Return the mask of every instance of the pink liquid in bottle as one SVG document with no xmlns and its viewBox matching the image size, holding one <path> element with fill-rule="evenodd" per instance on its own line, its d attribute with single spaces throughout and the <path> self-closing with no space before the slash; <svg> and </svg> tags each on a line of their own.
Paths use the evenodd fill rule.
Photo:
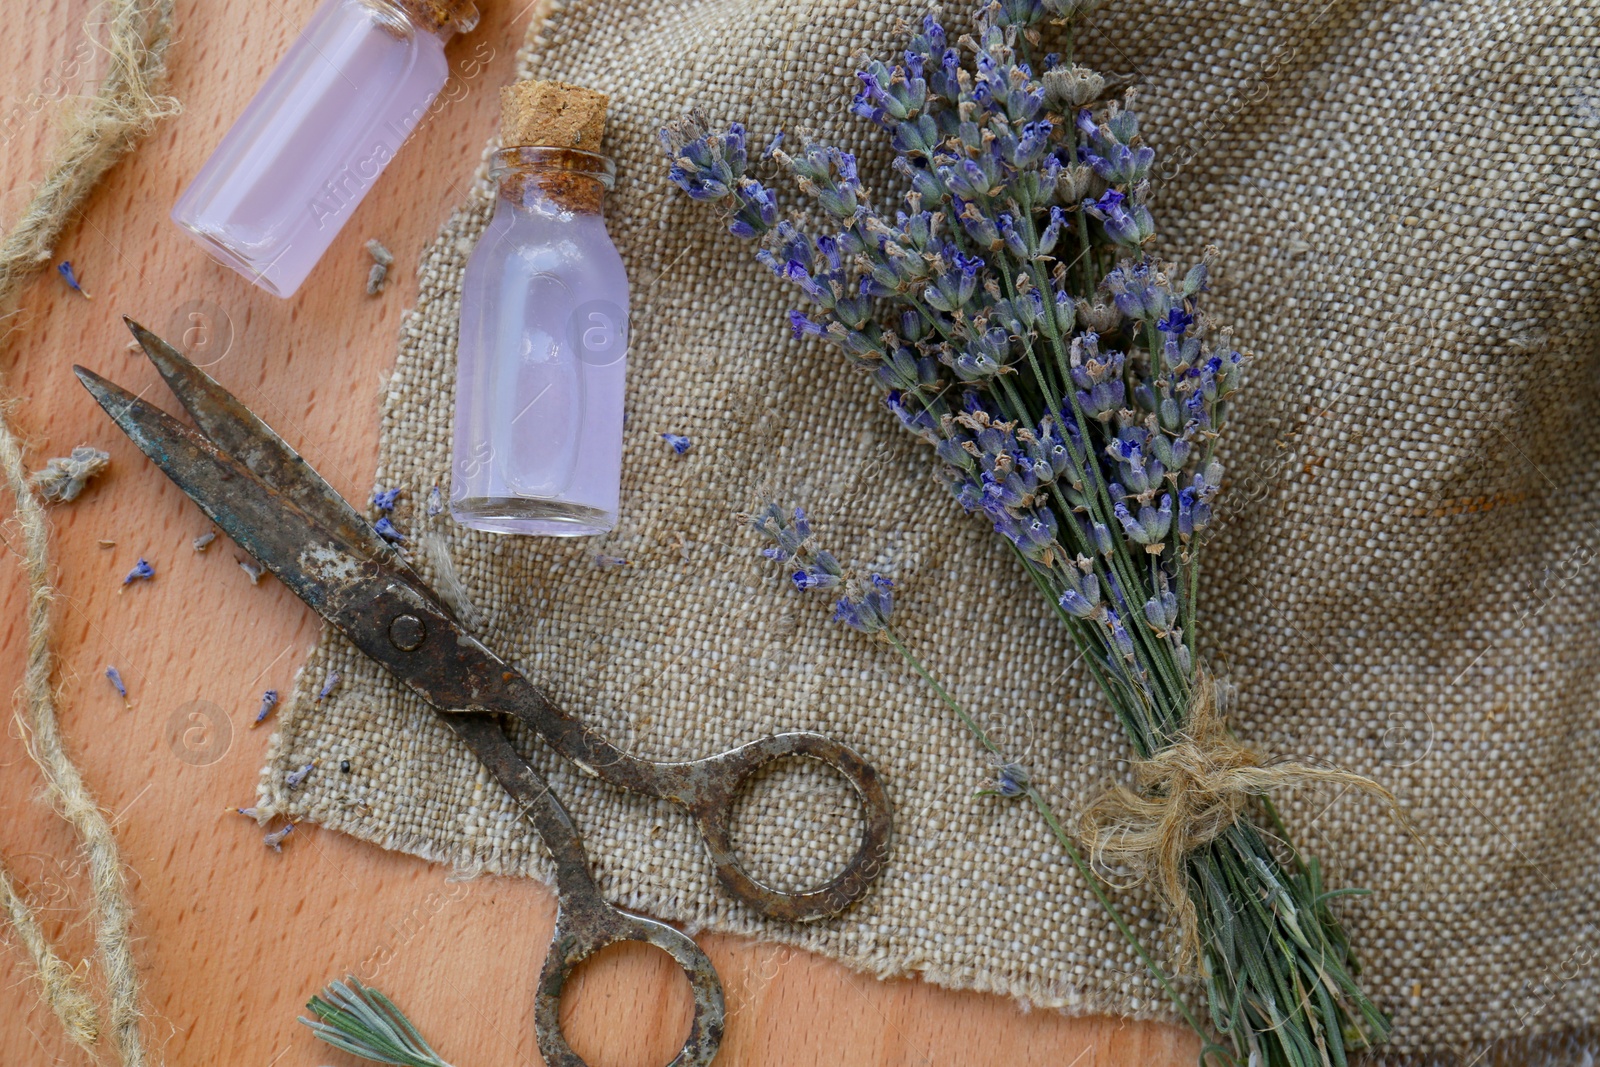
<svg viewBox="0 0 1600 1067">
<path fill-rule="evenodd" d="M 604 157 L 576 150 L 530 147 L 500 151 L 491 175 L 500 183 L 496 211 L 468 263 L 463 282 L 459 329 L 456 409 L 450 506 L 453 518 L 469 527 L 490 532 L 574 536 L 603 533 L 616 525 L 619 496 L 627 338 L 628 281 L 619 256 L 607 233 L 600 208 L 602 191 L 612 184 L 612 166 Z"/>
<path fill-rule="evenodd" d="M 477 20 L 476 8 L 464 0 L 426 5 L 419 0 L 324 0 L 306 27 L 177 202 L 171 218 L 214 257 L 278 297 L 289 297 L 299 288 L 379 175 L 435 100 L 449 73 L 443 45 L 454 32 L 470 30 Z"/>
</svg>

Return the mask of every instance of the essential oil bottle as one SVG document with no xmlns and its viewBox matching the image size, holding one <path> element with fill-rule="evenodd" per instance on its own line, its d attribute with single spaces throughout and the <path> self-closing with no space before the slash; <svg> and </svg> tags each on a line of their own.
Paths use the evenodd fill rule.
<svg viewBox="0 0 1600 1067">
<path fill-rule="evenodd" d="M 502 91 L 502 149 L 493 157 L 491 177 L 497 184 L 496 208 L 465 269 L 461 299 L 450 507 L 453 518 L 470 528 L 501 533 L 577 536 L 604 533 L 617 524 L 630 292 L 623 264 L 607 233 L 601 204 L 615 177 L 612 161 L 598 154 L 608 99 L 600 93 L 559 83 L 521 82 Z"/>
<path fill-rule="evenodd" d="M 214 257 L 276 296 L 288 297 L 298 289 L 359 203 L 442 90 L 450 72 L 443 47 L 451 36 L 474 28 L 479 14 L 470 0 L 323 0 L 308 24 L 175 205 L 171 218 Z"/>
</svg>

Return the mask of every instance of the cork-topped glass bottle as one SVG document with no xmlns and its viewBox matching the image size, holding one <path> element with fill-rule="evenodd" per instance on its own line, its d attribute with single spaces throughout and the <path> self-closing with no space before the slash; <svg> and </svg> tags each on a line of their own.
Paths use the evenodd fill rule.
<svg viewBox="0 0 1600 1067">
<path fill-rule="evenodd" d="M 287 298 L 299 288 L 379 175 L 435 100 L 450 74 L 443 46 L 452 35 L 472 29 L 479 15 L 470 0 L 323 0 L 307 25 L 177 202 L 171 217 L 212 256 L 275 295 Z"/>
<path fill-rule="evenodd" d="M 494 155 L 491 176 L 499 188 L 494 214 L 466 265 L 461 296 L 450 505 L 452 517 L 470 528 L 501 533 L 577 536 L 604 533 L 616 524 L 619 498 L 629 291 L 622 261 L 607 233 L 602 212 L 603 195 L 613 184 L 614 164 L 598 154 L 607 99 L 599 93 L 557 83 L 523 82 L 502 90 L 502 142 L 510 146 Z"/>
</svg>

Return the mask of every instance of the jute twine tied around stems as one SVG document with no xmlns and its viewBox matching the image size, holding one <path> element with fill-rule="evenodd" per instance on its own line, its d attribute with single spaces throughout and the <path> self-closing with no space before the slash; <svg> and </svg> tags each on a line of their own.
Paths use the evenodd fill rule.
<svg viewBox="0 0 1600 1067">
<path fill-rule="evenodd" d="M 25 564 L 29 584 L 27 662 L 22 690 L 27 716 L 17 715 L 30 756 L 43 772 L 50 801 L 80 838 L 90 874 L 98 956 L 104 969 L 111 1030 L 124 1067 L 140 1067 L 147 1059 L 139 1028 L 139 981 L 132 954 L 130 930 L 132 913 L 123 864 L 109 822 L 65 748 L 55 704 L 51 639 L 54 593 L 49 576 L 49 528 L 42 502 L 34 491 L 21 444 L 9 424 L 8 403 L 0 413 L 0 467 L 13 494 L 25 546 Z M 160 119 L 177 111 L 177 102 L 159 92 L 166 75 L 165 57 L 172 33 L 173 0 L 113 0 L 106 13 L 108 65 L 95 95 L 68 120 L 62 142 L 19 219 L 0 244 L 0 320 L 11 317 L 23 287 L 52 260 L 59 237 L 99 181 Z M 0 900 L 30 957 L 44 997 L 72 1041 L 88 1049 L 102 1032 L 99 1016 L 77 973 L 63 962 L 42 934 L 32 909 L 0 865 Z"/>
<path fill-rule="evenodd" d="M 1199 916 L 1188 891 L 1187 858 L 1232 827 L 1250 799 L 1295 786 L 1323 784 L 1354 788 L 1383 799 L 1398 816 L 1396 797 L 1371 778 L 1349 771 L 1286 760 L 1268 762 L 1233 735 L 1220 708 L 1215 680 L 1203 669 L 1198 672 L 1185 730 L 1175 743 L 1132 765 L 1137 789 L 1119 783 L 1094 798 L 1080 819 L 1080 832 L 1093 864 L 1100 869 L 1126 867 L 1157 890 L 1181 934 L 1179 966 L 1193 972 L 1200 956 Z"/>
</svg>

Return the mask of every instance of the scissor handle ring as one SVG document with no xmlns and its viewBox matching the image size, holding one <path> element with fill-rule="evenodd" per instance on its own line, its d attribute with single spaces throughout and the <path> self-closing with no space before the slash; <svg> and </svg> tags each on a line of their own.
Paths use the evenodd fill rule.
<svg viewBox="0 0 1600 1067">
<path fill-rule="evenodd" d="M 715 1056 L 723 1036 L 726 1012 L 722 985 L 710 960 L 691 938 L 664 923 L 622 912 L 595 898 L 573 909 L 563 902 L 552 941 L 540 975 L 535 1005 L 536 1036 L 540 1053 L 548 1067 L 587 1067 L 586 1062 L 571 1049 L 560 1030 L 559 1005 L 567 981 L 579 963 L 609 945 L 629 941 L 647 943 L 669 954 L 688 977 L 694 1000 L 694 1013 L 688 1037 L 680 1051 L 667 1067 L 707 1067 Z"/>
<path fill-rule="evenodd" d="M 685 768 L 693 784 L 692 795 L 684 798 L 696 820 L 719 879 L 728 892 L 770 919 L 802 922 L 833 916 L 859 899 L 882 872 L 887 859 L 892 831 L 892 810 L 877 771 L 854 750 L 826 736 L 811 732 L 793 732 L 769 736 L 723 754 L 694 762 Z M 761 766 L 789 755 L 816 758 L 841 773 L 854 789 L 864 808 L 865 824 L 860 845 L 844 871 L 822 885 L 789 894 L 761 883 L 743 867 L 731 842 L 732 807 L 745 780 Z"/>
</svg>

